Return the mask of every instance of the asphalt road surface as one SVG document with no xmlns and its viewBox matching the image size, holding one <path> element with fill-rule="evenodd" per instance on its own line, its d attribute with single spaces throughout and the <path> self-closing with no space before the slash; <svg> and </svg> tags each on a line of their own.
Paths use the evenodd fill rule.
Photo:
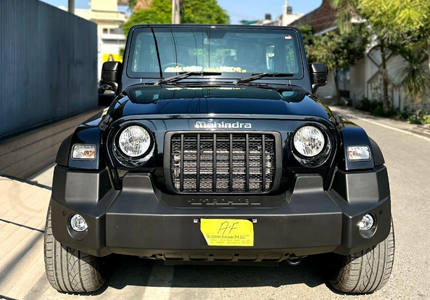
<svg viewBox="0 0 430 300">
<path fill-rule="evenodd" d="M 300 266 L 293 267 L 284 262 L 279 268 L 262 267 L 192 266 L 166 266 L 160 261 L 145 261 L 138 258 L 122 256 L 114 256 L 114 265 L 112 277 L 101 291 L 89 297 L 91 299 L 344 299 L 430 299 L 430 139 L 421 138 L 378 125 L 367 120 L 350 118 L 363 127 L 367 132 L 380 146 L 384 154 L 390 178 L 394 222 L 396 238 L 396 253 L 393 273 L 387 286 L 373 294 L 362 296 L 345 296 L 330 289 L 326 284 L 318 266 L 321 257 L 307 257 Z M 62 295 L 52 289 L 44 276 L 40 277 L 24 299 L 83 299 L 83 296 Z"/>
</svg>

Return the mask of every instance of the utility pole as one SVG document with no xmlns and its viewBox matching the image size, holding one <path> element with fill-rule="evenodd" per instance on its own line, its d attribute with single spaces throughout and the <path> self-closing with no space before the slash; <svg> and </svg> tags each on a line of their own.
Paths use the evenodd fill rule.
<svg viewBox="0 0 430 300">
<path fill-rule="evenodd" d="M 180 0 L 172 0 L 172 24 L 180 24 Z"/>
<path fill-rule="evenodd" d="M 76 13 L 75 12 L 75 0 L 68 0 L 68 12 L 72 14 Z"/>
</svg>

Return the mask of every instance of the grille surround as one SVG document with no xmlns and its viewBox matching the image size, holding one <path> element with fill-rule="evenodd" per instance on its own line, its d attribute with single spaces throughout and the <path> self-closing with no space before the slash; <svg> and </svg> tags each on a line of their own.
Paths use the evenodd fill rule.
<svg viewBox="0 0 430 300">
<path fill-rule="evenodd" d="M 178 194 L 265 194 L 278 190 L 282 171 L 282 165 L 281 136 L 279 132 L 249 131 L 176 131 L 166 133 L 164 148 L 164 170 L 166 186 L 170 192 Z M 254 156 L 259 154 L 245 150 L 245 157 L 240 157 L 241 153 L 237 149 L 238 143 L 255 149 L 256 145 L 250 143 L 261 143 L 260 165 Z M 183 177 L 188 175 L 183 158 L 190 154 L 195 156 L 187 156 L 189 165 L 195 172 L 195 184 L 187 185 Z M 197 145 L 201 145 L 200 151 L 186 152 L 184 146 L 189 147 L 189 143 L 184 138 L 195 138 Z M 172 149 L 177 146 L 178 140 L 184 152 L 180 153 L 179 164 L 175 166 L 174 154 L 178 156 L 178 152 Z M 206 153 L 202 144 L 206 145 L 213 142 L 212 151 L 215 146 L 217 150 L 205 157 Z M 270 155 L 261 155 L 263 151 L 267 153 L 265 144 L 274 152 Z M 179 184 L 174 178 L 174 169 L 179 170 Z M 234 137 L 241 137 L 245 140 L 236 141 Z M 260 174 L 255 174 L 255 169 L 261 169 Z M 254 137 L 260 137 L 262 141 L 259 141 Z M 257 187 L 256 182 L 260 179 L 260 183 Z M 268 163 L 269 156 L 271 156 L 270 163 Z M 232 165 L 233 172 L 229 171 Z M 234 156 L 241 158 L 235 160 Z M 205 175 L 211 176 L 209 180 Z M 233 149 L 233 155 L 229 155 Z M 212 173 L 204 174 L 212 170 Z M 182 140 L 177 138 L 183 136 Z M 267 176 L 261 175 L 265 172 Z M 223 147 L 218 146 L 223 143 Z M 226 147 L 230 151 L 225 151 Z"/>
</svg>

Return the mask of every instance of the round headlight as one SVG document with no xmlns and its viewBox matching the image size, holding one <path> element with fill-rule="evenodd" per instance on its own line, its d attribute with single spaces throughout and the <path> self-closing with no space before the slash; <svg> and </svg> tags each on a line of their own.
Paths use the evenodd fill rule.
<svg viewBox="0 0 430 300">
<path fill-rule="evenodd" d="M 118 140 L 118 146 L 121 151 L 125 155 L 133 158 L 140 157 L 146 154 L 150 148 L 151 144 L 151 137 L 149 133 L 146 129 L 141 126 L 135 125 L 127 127 L 120 133 Z"/>
<path fill-rule="evenodd" d="M 316 156 L 322 152 L 325 146 L 325 139 L 324 135 L 321 130 L 314 126 L 302 126 L 295 134 L 293 140 L 294 147 L 297 152 L 302 156 L 311 158 Z"/>
</svg>

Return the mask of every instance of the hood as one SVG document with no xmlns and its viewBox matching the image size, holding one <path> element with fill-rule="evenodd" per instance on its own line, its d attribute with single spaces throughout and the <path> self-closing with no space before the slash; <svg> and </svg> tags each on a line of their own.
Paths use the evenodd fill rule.
<svg viewBox="0 0 430 300">
<path fill-rule="evenodd" d="M 207 114 L 251 114 L 256 115 L 260 114 L 269 115 L 297 115 L 318 117 L 330 120 L 333 116 L 330 110 L 322 102 L 299 87 L 282 87 L 282 89 L 264 88 L 249 86 L 233 86 L 204 87 L 154 86 L 139 86 L 131 87 L 123 92 L 125 96 L 116 103 L 115 108 L 112 114 L 113 119 L 129 116 L 160 115 Z"/>
</svg>

